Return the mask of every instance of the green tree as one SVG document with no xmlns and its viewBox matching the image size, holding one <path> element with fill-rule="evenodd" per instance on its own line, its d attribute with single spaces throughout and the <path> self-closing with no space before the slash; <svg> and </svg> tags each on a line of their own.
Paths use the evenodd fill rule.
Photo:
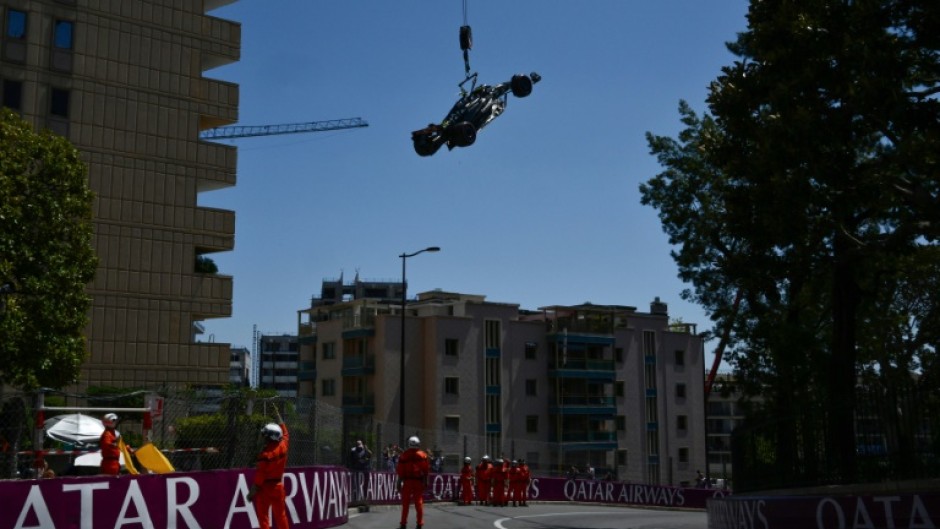
<svg viewBox="0 0 940 529">
<path fill-rule="evenodd" d="M 0 355 L 4 360 L 0 367 L 0 378 L 5 383 L 25 389 L 44 387 L 59 388 L 75 381 L 85 356 L 85 340 L 82 333 L 87 322 L 90 298 L 85 289 L 94 276 L 97 260 L 91 244 L 92 195 L 87 182 L 85 167 L 77 150 L 65 139 L 47 131 L 35 134 L 28 124 L 6 108 L 0 108 L 0 284 L 5 284 L 10 292 L 0 295 Z"/>
<path fill-rule="evenodd" d="M 796 427 L 781 433 L 776 447 L 778 462 L 793 461 L 798 450 L 807 455 L 820 441 L 809 428 L 802 432 L 798 425 L 826 420 L 825 459 L 831 463 L 823 480 L 852 481 L 856 477 L 854 419 L 856 379 L 870 356 L 860 338 L 859 325 L 875 319 L 893 293 L 889 279 L 901 273 L 913 255 L 928 270 L 940 270 L 936 254 L 930 251 L 940 233 L 938 159 L 940 152 L 940 62 L 938 28 L 940 5 L 931 0 L 801 1 L 752 1 L 747 28 L 728 48 L 740 58 L 710 85 L 709 113 L 699 118 L 684 102 L 679 107 L 685 128 L 676 139 L 648 134 L 649 145 L 666 170 L 641 186 L 642 202 L 657 208 L 683 278 L 695 287 L 684 295 L 702 304 L 720 326 L 731 325 L 734 332 L 731 360 L 742 379 L 768 396 L 768 408 L 778 417 L 792 419 Z M 742 301 L 736 317 L 731 307 L 738 292 Z"/>
</svg>

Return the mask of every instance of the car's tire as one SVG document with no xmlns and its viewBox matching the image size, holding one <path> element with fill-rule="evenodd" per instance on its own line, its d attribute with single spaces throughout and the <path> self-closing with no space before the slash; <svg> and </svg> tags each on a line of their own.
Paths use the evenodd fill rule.
<svg viewBox="0 0 940 529">
<path fill-rule="evenodd" d="M 413 139 L 414 149 L 417 154 L 421 156 L 430 156 L 436 153 L 443 144 L 438 135 L 437 139 L 428 134 L 424 134 L 420 135 L 416 135 Z"/>
<path fill-rule="evenodd" d="M 467 147 L 471 145 L 475 142 L 477 131 L 475 126 L 472 123 L 464 121 L 453 125 L 450 129 L 450 139 L 453 144 L 458 147 Z"/>
<path fill-rule="evenodd" d="M 512 77 L 510 84 L 511 90 L 514 96 L 522 98 L 531 94 L 533 87 L 532 79 L 528 76 L 523 74 L 517 74 Z"/>
</svg>

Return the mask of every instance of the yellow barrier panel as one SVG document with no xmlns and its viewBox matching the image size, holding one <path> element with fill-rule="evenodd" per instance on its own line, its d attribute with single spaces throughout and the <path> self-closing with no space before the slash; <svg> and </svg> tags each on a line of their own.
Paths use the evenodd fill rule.
<svg viewBox="0 0 940 529">
<path fill-rule="evenodd" d="M 175 472 L 175 468 L 173 466 L 160 450 L 155 447 L 152 443 L 148 443 L 136 450 L 135 454 L 140 465 L 152 472 L 160 474 Z"/>
</svg>

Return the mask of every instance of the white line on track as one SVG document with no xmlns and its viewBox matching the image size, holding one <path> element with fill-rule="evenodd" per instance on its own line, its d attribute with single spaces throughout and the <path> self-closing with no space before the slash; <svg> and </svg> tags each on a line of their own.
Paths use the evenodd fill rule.
<svg viewBox="0 0 940 529">
<path fill-rule="evenodd" d="M 569 516 L 598 515 L 617 515 L 622 516 L 622 513 L 612 513 L 608 511 L 591 511 L 587 512 L 576 512 L 554 513 L 547 513 L 532 515 L 526 515 L 504 518 L 494 521 L 494 526 L 498 529 L 508 529 L 503 526 L 503 522 L 511 520 L 530 518 L 546 517 Z"/>
</svg>

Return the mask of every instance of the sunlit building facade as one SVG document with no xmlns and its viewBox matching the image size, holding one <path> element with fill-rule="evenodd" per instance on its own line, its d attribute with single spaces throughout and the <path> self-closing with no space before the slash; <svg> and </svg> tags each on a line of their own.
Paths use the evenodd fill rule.
<svg viewBox="0 0 940 529">
<path fill-rule="evenodd" d="M 0 49 L 0 104 L 16 111 L 37 129 L 47 128 L 69 139 L 82 152 L 94 198 L 94 245 L 100 262 L 93 282 L 87 287 L 93 301 L 86 333 L 88 354 L 79 386 L 157 387 L 223 385 L 229 381 L 229 345 L 199 340 L 203 320 L 231 315 L 233 279 L 215 270 L 207 255 L 234 248 L 234 212 L 198 206 L 200 194 L 235 185 L 236 148 L 200 141 L 199 132 L 237 120 L 238 86 L 204 76 L 205 71 L 240 58 L 240 25 L 207 14 L 232 0 L 147 0 L 1 0 L 0 9 L 3 32 Z"/>
<path fill-rule="evenodd" d="M 648 313 L 620 305 L 549 306 L 533 311 L 520 310 L 518 304 L 489 302 L 484 296 L 438 291 L 424 292 L 407 303 L 403 318 L 401 303 L 366 298 L 325 305 L 318 303 L 299 311 L 299 393 L 341 408 L 350 430 L 379 432 L 378 447 L 415 433 L 453 469 L 466 455 L 477 459 L 484 454 L 524 459 L 541 473 L 566 474 L 573 466 L 581 473 L 590 466 L 599 480 L 606 476 L 640 483 L 693 484 L 696 471 L 706 466 L 702 342 L 693 325 L 670 323 L 666 304 L 655 299 Z M 401 354 L 402 328 L 405 334 L 405 370 L 402 384 Z M 405 399 L 404 421 L 400 412 L 402 392 Z"/>
</svg>

